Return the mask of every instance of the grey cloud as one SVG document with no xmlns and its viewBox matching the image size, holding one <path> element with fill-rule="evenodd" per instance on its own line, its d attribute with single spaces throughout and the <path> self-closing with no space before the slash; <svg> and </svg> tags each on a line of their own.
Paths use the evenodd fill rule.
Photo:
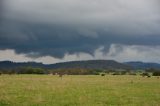
<svg viewBox="0 0 160 106">
<path fill-rule="evenodd" d="M 101 46 L 105 46 L 103 52 L 108 51 L 111 44 L 139 45 L 160 45 L 160 14 L 158 4 L 158 0 L 136 0 L 132 1 L 128 0 L 61 0 L 63 1 L 55 0 L 2 0 L 0 13 L 0 49 L 14 49 L 16 53 L 24 53 L 31 57 L 38 57 L 48 55 L 60 58 L 64 57 L 66 53 L 72 54 L 82 52 L 89 53 L 93 55 L 95 50 Z"/>
<path fill-rule="evenodd" d="M 128 45 L 112 44 L 112 46 L 110 48 L 108 53 L 106 53 L 105 57 L 107 57 L 109 59 L 114 59 L 122 62 L 127 61 L 138 61 L 151 62 L 155 62 L 160 63 L 160 57 L 159 59 L 160 53 L 160 46 L 146 46 L 132 45 Z"/>
<path fill-rule="evenodd" d="M 0 49 L 0 60 L 7 60 L 5 59 L 12 61 L 18 62 L 31 61 L 42 62 L 45 64 L 50 64 L 60 62 L 72 61 L 81 60 L 86 60 L 103 59 L 113 59 L 120 62 L 129 61 L 136 61 L 151 62 L 155 62 L 160 63 L 160 46 L 148 46 L 130 45 L 112 44 L 111 45 L 109 48 L 109 51 L 105 52 L 103 51 L 104 49 L 104 47 L 102 46 L 97 49 L 93 52 L 93 55 L 89 55 L 91 54 L 81 52 L 72 54 L 65 54 L 65 55 L 62 59 L 49 56 L 43 56 L 35 58 L 28 57 L 26 54 L 17 54 L 13 51 L 15 50 L 7 50 L 1 51 Z"/>
</svg>

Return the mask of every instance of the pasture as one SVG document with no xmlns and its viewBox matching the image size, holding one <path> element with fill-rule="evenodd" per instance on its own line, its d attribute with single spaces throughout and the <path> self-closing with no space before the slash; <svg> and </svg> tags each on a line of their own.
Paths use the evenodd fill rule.
<svg viewBox="0 0 160 106">
<path fill-rule="evenodd" d="M 102 76 L 98 75 L 76 75 L 74 76 L 66 75 L 61 78 L 55 75 L 0 75 L 0 106 L 160 106 L 160 80 L 156 77 L 147 78 L 139 76 L 125 75 L 119 75 L 115 76 L 111 75 Z"/>
</svg>

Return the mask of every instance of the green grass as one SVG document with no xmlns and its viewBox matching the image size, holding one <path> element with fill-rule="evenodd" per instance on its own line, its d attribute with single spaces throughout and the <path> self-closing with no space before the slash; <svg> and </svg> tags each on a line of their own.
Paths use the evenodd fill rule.
<svg viewBox="0 0 160 106">
<path fill-rule="evenodd" d="M 101 76 L 63 76 L 62 79 L 57 76 L 45 75 L 2 75 L 0 78 L 0 106 L 160 106 L 160 80 L 155 77 L 148 78 L 144 78 L 140 76 L 126 76 L 128 75 L 116 76 L 108 75 L 103 77 Z"/>
</svg>

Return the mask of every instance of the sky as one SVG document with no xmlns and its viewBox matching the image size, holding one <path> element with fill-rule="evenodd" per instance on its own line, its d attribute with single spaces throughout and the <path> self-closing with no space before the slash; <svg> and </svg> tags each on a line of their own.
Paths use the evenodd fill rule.
<svg viewBox="0 0 160 106">
<path fill-rule="evenodd" d="M 18 62 L 23 62 L 32 61 L 41 62 L 45 64 L 50 64 L 60 62 L 80 60 L 107 59 L 111 60 L 112 59 L 121 62 L 132 61 L 155 62 L 160 63 L 160 1 L 158 0 L 0 0 L 0 61 L 8 60 Z"/>
</svg>

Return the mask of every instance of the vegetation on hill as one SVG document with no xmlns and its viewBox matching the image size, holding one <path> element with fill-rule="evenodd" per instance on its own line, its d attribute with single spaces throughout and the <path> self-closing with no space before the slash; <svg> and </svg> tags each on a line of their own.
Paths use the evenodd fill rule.
<svg viewBox="0 0 160 106">
<path fill-rule="evenodd" d="M 143 70 L 152 68 L 156 69 L 160 69 L 160 64 L 156 63 L 152 63 L 138 62 L 125 62 L 124 64 L 128 65 L 135 69 L 142 69 Z"/>
<path fill-rule="evenodd" d="M 131 67 L 122 63 L 117 62 L 112 60 L 90 60 L 86 61 L 75 61 L 60 63 L 46 65 L 41 63 L 31 62 L 22 63 L 18 63 L 7 61 L 0 62 L 0 69 L 11 69 L 21 67 L 31 67 L 38 68 L 36 67 L 40 68 L 53 69 L 63 69 L 61 68 L 66 69 L 76 68 L 87 69 L 130 69 Z"/>
<path fill-rule="evenodd" d="M 112 60 L 90 60 L 88 61 L 76 61 L 61 63 L 46 65 L 45 65 L 41 63 L 30 62 L 24 63 L 16 63 L 8 61 L 0 62 L 0 74 L 55 74 L 60 74 L 77 75 L 98 75 L 103 73 L 107 74 L 118 75 L 137 75 L 135 74 L 139 71 L 134 70 L 130 70 L 133 68 L 129 66 Z M 145 69 L 146 74 L 151 73 L 147 76 L 150 76 L 150 74 L 155 76 L 159 76 L 160 69 L 156 68 L 149 68 Z M 142 75 L 145 73 L 141 74 Z"/>
</svg>

